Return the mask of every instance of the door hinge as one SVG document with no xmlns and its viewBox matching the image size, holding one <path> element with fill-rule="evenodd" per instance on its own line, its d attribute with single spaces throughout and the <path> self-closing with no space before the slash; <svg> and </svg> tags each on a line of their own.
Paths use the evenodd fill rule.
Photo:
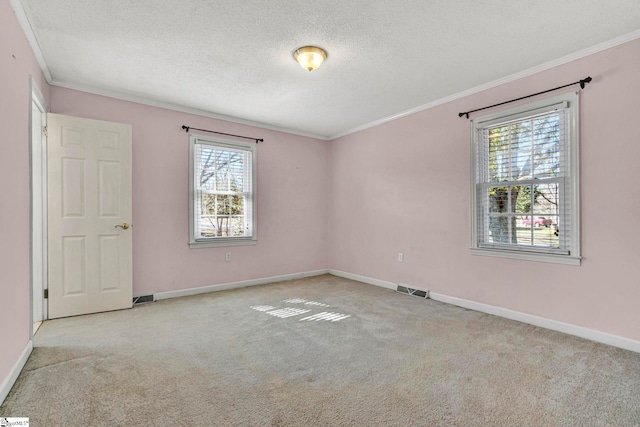
<svg viewBox="0 0 640 427">
<path fill-rule="evenodd" d="M 48 289 L 44 289 L 44 299 L 48 299 Z"/>
<path fill-rule="evenodd" d="M 43 132 L 44 136 L 47 136 L 48 138 L 48 127 L 46 126 L 45 125 L 42 129 L 42 134 Z"/>
</svg>

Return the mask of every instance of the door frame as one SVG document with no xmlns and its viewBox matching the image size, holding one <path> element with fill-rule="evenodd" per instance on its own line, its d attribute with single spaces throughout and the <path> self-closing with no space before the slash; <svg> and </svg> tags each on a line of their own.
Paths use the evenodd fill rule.
<svg viewBox="0 0 640 427">
<path fill-rule="evenodd" d="M 31 75 L 30 77 L 29 131 L 30 193 L 30 297 L 31 302 L 30 307 L 32 324 L 31 331 L 31 338 L 33 338 L 35 323 L 48 319 L 48 308 L 47 301 L 44 297 L 44 292 L 48 287 L 48 271 L 47 260 L 48 255 L 47 242 L 47 143 L 46 131 L 42 130 L 39 135 L 33 130 L 34 120 L 33 113 L 34 107 L 40 112 L 42 127 L 46 128 L 47 114 L 49 107 L 40 89 Z"/>
</svg>

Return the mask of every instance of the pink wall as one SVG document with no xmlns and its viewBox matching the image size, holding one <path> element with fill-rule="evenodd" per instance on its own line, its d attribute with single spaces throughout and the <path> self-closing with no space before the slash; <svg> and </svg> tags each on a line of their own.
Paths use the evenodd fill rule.
<svg viewBox="0 0 640 427">
<path fill-rule="evenodd" d="M 636 340 L 640 340 L 640 192 L 640 147 L 637 128 L 640 92 L 640 39 L 562 66 L 332 141 L 330 150 L 329 265 L 334 269 L 394 283 L 404 283 L 438 293 L 505 308 Z M 533 93 L 581 79 L 589 75 L 595 79 L 581 94 L 581 161 L 582 263 L 580 267 L 474 256 L 470 255 L 470 123 L 456 113 Z M 397 262 L 398 252 L 405 252 L 405 263 Z"/>
<path fill-rule="evenodd" d="M 2 137 L 0 141 L 0 322 L 0 385 L 4 381 L 28 343 L 31 334 L 30 293 L 30 194 L 29 147 L 30 75 L 34 75 L 34 79 L 46 98 L 48 95 L 48 87 L 21 28 L 8 1 L 1 1 L 0 6 L 0 130 Z"/>
<path fill-rule="evenodd" d="M 636 182 L 640 176 L 640 147 L 635 126 L 640 90 L 640 40 L 486 91 L 336 140 L 331 143 L 172 111 L 56 87 L 48 88 L 8 2 L 0 2 L 0 159 L 0 273 L 0 383 L 5 380 L 30 338 L 29 193 L 29 74 L 33 75 L 56 113 L 127 123 L 133 125 L 133 163 L 134 291 L 136 295 L 189 288 L 331 268 L 386 281 L 412 285 L 448 295 L 523 312 L 640 341 L 637 303 L 640 299 L 639 198 Z M 470 256 L 470 177 L 469 121 L 457 117 L 456 113 L 567 83 L 589 75 L 595 79 L 581 94 L 582 241 L 584 261 L 580 267 Z M 265 138 L 258 148 L 258 244 L 254 246 L 193 249 L 188 248 L 188 137 L 181 124 Z M 398 251 L 405 253 L 405 263 L 397 262 Z M 223 261 L 226 251 L 232 252 L 232 262 Z"/>
<path fill-rule="evenodd" d="M 128 123 L 133 126 L 133 246 L 134 295 L 139 295 L 304 272 L 327 268 L 328 241 L 326 232 L 328 143 L 324 141 L 226 122 L 57 87 L 51 87 L 51 111 L 57 113 L 102 120 Z M 257 161 L 258 185 L 258 243 L 254 246 L 190 249 L 188 245 L 188 166 L 189 136 L 180 128 L 183 124 L 193 127 L 264 138 L 264 142 L 258 145 Z M 232 252 L 232 262 L 225 262 L 225 252 Z"/>
</svg>

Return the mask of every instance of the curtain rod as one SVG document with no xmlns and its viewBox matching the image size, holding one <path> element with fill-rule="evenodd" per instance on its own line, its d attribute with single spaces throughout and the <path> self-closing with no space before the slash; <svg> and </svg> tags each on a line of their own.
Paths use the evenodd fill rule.
<svg viewBox="0 0 640 427">
<path fill-rule="evenodd" d="M 194 128 L 184 125 L 182 125 L 182 129 L 183 129 L 188 133 L 190 129 L 206 132 L 212 133 L 229 136 L 247 139 L 253 140 L 257 143 L 262 142 L 264 142 L 264 139 L 242 136 L 233 134 L 225 133 L 214 131 L 204 129 Z"/>
<path fill-rule="evenodd" d="M 469 120 L 469 114 L 475 112 L 491 108 L 513 102 L 532 97 L 560 89 L 577 84 L 580 84 L 581 89 L 584 89 L 585 85 L 593 80 L 590 76 L 575 82 L 544 91 L 525 96 L 507 101 L 489 106 L 464 112 L 457 113 L 459 117 L 467 116 L 465 117 Z"/>
</svg>

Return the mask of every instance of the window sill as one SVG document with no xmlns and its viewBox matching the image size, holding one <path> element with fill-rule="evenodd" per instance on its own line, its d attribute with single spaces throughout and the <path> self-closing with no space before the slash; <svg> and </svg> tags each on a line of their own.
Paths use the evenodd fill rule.
<svg viewBox="0 0 640 427">
<path fill-rule="evenodd" d="M 539 262 L 560 264 L 577 266 L 581 265 L 581 258 L 567 255 L 557 255 L 540 253 L 524 252 L 519 252 L 503 250 L 484 249 L 472 248 L 471 251 L 472 255 L 504 258 Z"/>
<path fill-rule="evenodd" d="M 257 245 L 257 239 L 247 238 L 237 238 L 235 239 L 229 239 L 209 240 L 193 241 L 189 242 L 189 247 L 193 249 L 196 248 L 219 247 L 239 246 L 252 245 Z"/>
</svg>

